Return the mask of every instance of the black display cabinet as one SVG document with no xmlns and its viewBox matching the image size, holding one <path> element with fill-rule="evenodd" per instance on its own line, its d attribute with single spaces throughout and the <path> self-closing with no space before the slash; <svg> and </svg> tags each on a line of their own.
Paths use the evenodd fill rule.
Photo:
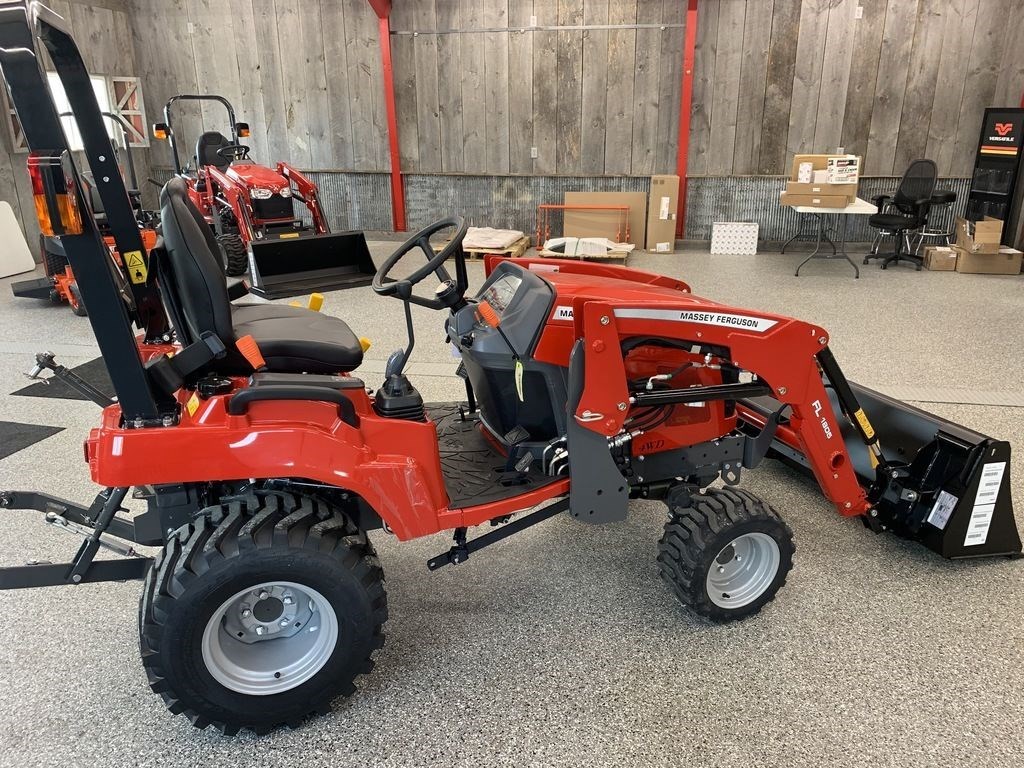
<svg viewBox="0 0 1024 768">
<path fill-rule="evenodd" d="M 1009 245 L 1017 226 L 1017 218 L 1020 207 L 1020 198 L 1024 185 L 1018 183 L 1021 169 L 1022 144 L 1024 140 L 1024 108 L 986 108 L 982 128 L 978 144 L 970 190 L 965 209 L 965 217 L 974 222 L 987 216 L 1004 220 L 1003 243 Z"/>
</svg>

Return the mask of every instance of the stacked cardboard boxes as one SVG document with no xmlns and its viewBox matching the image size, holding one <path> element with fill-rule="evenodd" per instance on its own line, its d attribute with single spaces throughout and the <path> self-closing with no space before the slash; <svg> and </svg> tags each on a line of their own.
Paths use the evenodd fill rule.
<svg viewBox="0 0 1024 768">
<path fill-rule="evenodd" d="M 986 216 L 984 219 L 974 222 L 961 218 L 956 219 L 956 272 L 974 274 L 1016 275 L 1020 273 L 1024 252 L 1001 245 L 1003 221 Z"/>
<path fill-rule="evenodd" d="M 852 155 L 800 154 L 794 156 L 791 174 L 779 201 L 784 205 L 829 208 L 844 208 L 856 199 L 859 179 L 860 158 Z"/>
</svg>

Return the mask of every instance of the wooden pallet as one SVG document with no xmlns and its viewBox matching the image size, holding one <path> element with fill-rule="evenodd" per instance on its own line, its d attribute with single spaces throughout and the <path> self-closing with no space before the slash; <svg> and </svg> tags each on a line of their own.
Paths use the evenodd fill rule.
<svg viewBox="0 0 1024 768">
<path fill-rule="evenodd" d="M 530 237 L 524 236 L 505 248 L 500 249 L 496 248 L 464 248 L 465 253 L 471 258 L 481 258 L 487 255 L 500 255 L 512 258 L 517 258 L 522 257 L 530 246 Z M 438 252 L 448 244 L 443 242 L 442 244 L 432 245 L 433 251 Z"/>
</svg>

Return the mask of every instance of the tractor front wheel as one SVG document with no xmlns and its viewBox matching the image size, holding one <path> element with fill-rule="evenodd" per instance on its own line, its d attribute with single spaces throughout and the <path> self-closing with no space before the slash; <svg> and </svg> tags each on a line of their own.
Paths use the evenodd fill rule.
<svg viewBox="0 0 1024 768">
<path fill-rule="evenodd" d="M 259 492 L 201 512 L 193 522 L 173 532 L 147 577 L 140 606 L 140 648 L 149 683 L 173 713 L 182 713 L 199 729 L 212 724 L 227 735 L 247 727 L 261 734 L 281 725 L 297 726 L 307 715 L 327 712 L 333 699 L 355 693 L 354 678 L 373 669 L 372 655 L 385 642 L 382 629 L 387 613 L 382 571 L 369 539 L 344 514 L 318 499 L 286 493 Z"/>
<path fill-rule="evenodd" d="M 244 275 L 248 268 L 248 257 L 247 248 L 240 235 L 236 234 L 222 234 L 216 238 L 222 249 L 226 275 L 233 277 Z"/>
<path fill-rule="evenodd" d="M 732 488 L 708 488 L 703 494 L 682 492 L 668 496 L 670 517 L 659 544 L 658 561 L 662 577 L 672 588 L 679 600 L 697 613 L 718 622 L 737 620 L 757 612 L 772 599 L 785 582 L 795 550 L 792 532 L 772 507 L 749 492 Z"/>
<path fill-rule="evenodd" d="M 73 313 L 77 316 L 82 317 L 88 316 L 88 312 L 82 298 L 81 293 L 76 281 L 71 281 L 68 286 L 70 296 L 69 303 Z"/>
</svg>

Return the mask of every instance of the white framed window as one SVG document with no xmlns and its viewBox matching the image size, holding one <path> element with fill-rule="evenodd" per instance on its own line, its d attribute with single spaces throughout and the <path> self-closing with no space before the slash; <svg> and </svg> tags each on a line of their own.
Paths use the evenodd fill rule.
<svg viewBox="0 0 1024 768">
<path fill-rule="evenodd" d="M 71 112 L 71 107 L 58 74 L 54 72 L 46 72 L 47 83 L 53 96 L 55 105 L 59 114 Z M 102 76 L 93 75 L 89 78 L 101 112 L 110 112 L 110 102 L 106 79 Z M 61 122 L 71 150 L 80 150 L 84 148 L 81 136 L 73 117 L 62 117 Z M 109 137 L 114 138 L 116 134 L 114 127 L 109 119 L 104 119 L 105 126 Z"/>
<path fill-rule="evenodd" d="M 140 82 L 137 77 L 92 75 L 90 79 L 100 110 L 121 116 L 128 124 L 128 143 L 130 147 L 149 147 L 149 142 L 144 105 Z M 27 153 L 28 149 L 20 123 L 5 88 L 3 93 L 8 119 L 8 131 L 11 138 L 11 150 L 17 153 Z M 45 75 L 59 113 L 71 111 L 63 86 L 57 73 L 48 71 Z M 72 117 L 62 118 L 62 124 L 72 150 L 79 150 L 83 148 L 80 134 Z M 107 132 L 118 147 L 123 143 L 121 131 L 115 127 L 109 119 L 104 119 Z"/>
</svg>

